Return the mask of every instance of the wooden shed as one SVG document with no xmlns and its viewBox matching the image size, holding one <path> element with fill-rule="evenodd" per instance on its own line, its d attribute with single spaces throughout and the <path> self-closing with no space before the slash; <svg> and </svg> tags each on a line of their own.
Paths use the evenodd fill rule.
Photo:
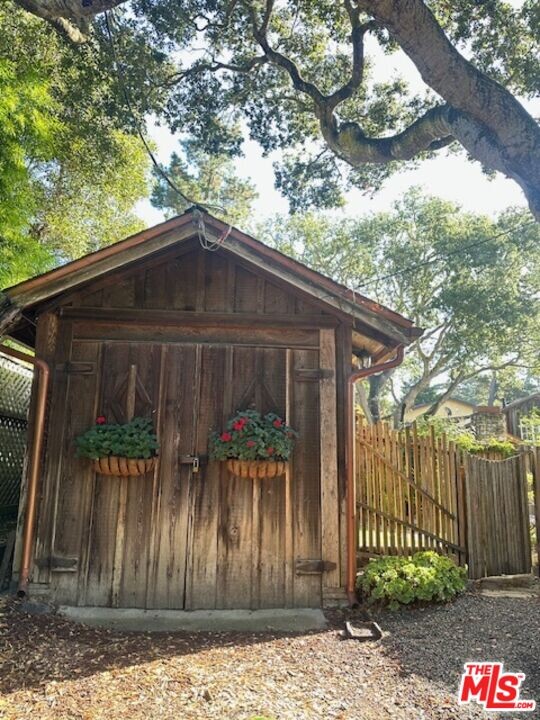
<svg viewBox="0 0 540 720">
<path fill-rule="evenodd" d="M 382 361 L 419 334 L 410 321 L 319 274 L 195 207 L 184 214 L 6 291 L 14 321 L 9 335 L 32 347 L 51 370 L 35 530 L 32 537 L 31 588 L 56 603 L 89 606 L 190 609 L 219 608 L 315 607 L 336 603 L 344 597 L 345 535 L 346 392 L 355 356 L 365 363 Z M 280 413 L 300 434 L 285 477 L 255 480 L 232 477 L 219 462 L 208 461 L 208 436 L 236 410 L 248 407 Z M 157 471 L 140 477 L 112 478 L 94 473 L 88 460 L 77 458 L 73 440 L 102 414 L 110 421 L 123 422 L 130 407 L 138 415 L 153 418 L 161 446 Z"/>
</svg>

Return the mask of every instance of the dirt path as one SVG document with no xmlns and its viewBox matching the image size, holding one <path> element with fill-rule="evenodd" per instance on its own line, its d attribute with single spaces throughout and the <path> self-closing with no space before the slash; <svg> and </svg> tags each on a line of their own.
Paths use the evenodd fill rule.
<svg viewBox="0 0 540 720">
<path fill-rule="evenodd" d="M 81 627 L 55 616 L 30 616 L 21 613 L 12 603 L 4 601 L 0 623 L 0 719 L 5 720 L 35 719 L 44 720 L 192 720 L 249 720 L 258 716 L 279 720 L 378 720 L 386 718 L 409 720 L 486 717 L 478 707 L 459 707 L 456 702 L 456 688 L 464 660 L 503 660 L 508 668 L 528 674 L 522 697 L 540 700 L 540 600 L 532 599 L 489 598 L 467 595 L 451 606 L 384 614 L 381 620 L 386 635 L 379 644 L 366 644 L 340 640 L 337 633 L 343 619 L 339 614 L 332 618 L 333 626 L 326 631 L 303 635 L 208 634 L 131 634 Z"/>
</svg>

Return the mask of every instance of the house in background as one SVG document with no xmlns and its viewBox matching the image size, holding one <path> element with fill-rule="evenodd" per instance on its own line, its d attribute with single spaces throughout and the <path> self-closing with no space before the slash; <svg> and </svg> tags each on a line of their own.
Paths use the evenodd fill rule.
<svg viewBox="0 0 540 720">
<path fill-rule="evenodd" d="M 536 408 L 540 409 L 540 393 L 536 393 L 527 397 L 518 399 L 510 403 L 503 407 L 503 412 L 506 417 L 506 424 L 508 433 L 525 441 L 529 440 L 534 441 L 540 440 L 540 421 L 536 424 L 532 425 L 528 424 L 522 424 L 522 418 L 530 415 L 532 411 Z"/>
<path fill-rule="evenodd" d="M 474 412 L 476 407 L 474 404 L 456 397 L 450 397 L 440 405 L 435 414 L 436 417 L 441 417 L 455 420 L 463 424 L 468 423 L 470 417 Z M 404 414 L 404 423 L 409 424 L 421 417 L 432 407 L 433 403 L 423 403 L 413 407 Z"/>
</svg>

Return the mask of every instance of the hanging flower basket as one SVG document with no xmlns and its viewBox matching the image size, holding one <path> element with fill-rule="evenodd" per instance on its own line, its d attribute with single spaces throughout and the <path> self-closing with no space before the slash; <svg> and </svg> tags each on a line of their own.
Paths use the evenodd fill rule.
<svg viewBox="0 0 540 720">
<path fill-rule="evenodd" d="M 76 439 L 79 455 L 90 459 L 94 470 L 101 475 L 123 477 L 144 475 L 154 469 L 158 460 L 157 455 L 159 444 L 153 429 L 152 420 L 145 418 L 133 418 L 130 422 L 123 424 L 107 424 L 105 416 L 99 416 L 96 420 L 96 424 Z"/>
<path fill-rule="evenodd" d="M 226 466 L 231 475 L 242 478 L 272 478 L 284 475 L 288 467 L 288 463 L 283 461 L 248 460 L 230 459 L 226 461 Z"/>
<path fill-rule="evenodd" d="M 224 461 L 230 474 L 242 478 L 277 478 L 285 474 L 297 434 L 291 427 L 287 426 L 279 416 L 273 413 L 263 416 L 255 410 L 250 409 L 239 412 L 227 422 L 225 431 L 218 433 L 213 433 L 210 438 L 210 457 L 215 460 Z"/>
<path fill-rule="evenodd" d="M 122 477 L 143 475 L 151 471 L 155 468 L 157 461 L 156 457 L 145 459 L 130 458 L 114 456 L 108 456 L 92 460 L 92 466 L 95 471 L 100 474 L 110 476 L 120 476 Z"/>
</svg>

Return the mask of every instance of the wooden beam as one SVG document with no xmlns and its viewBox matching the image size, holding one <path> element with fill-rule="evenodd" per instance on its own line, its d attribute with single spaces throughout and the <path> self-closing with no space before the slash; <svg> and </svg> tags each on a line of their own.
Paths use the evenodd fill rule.
<svg viewBox="0 0 540 720">
<path fill-rule="evenodd" d="M 308 328 L 264 327 L 248 327 L 188 326 L 144 325 L 132 323 L 97 322 L 82 321 L 74 323 L 74 335 L 78 340 L 138 342 L 153 342 L 183 344 L 220 344 L 252 347 L 256 345 L 262 347 L 319 348 L 318 330 Z"/>
<path fill-rule="evenodd" d="M 42 467 L 39 512 L 36 524 L 37 528 L 35 538 L 34 557 L 38 558 L 42 554 L 50 554 L 50 536 L 52 529 L 48 523 L 49 516 L 46 514 L 51 510 L 55 492 Z M 52 372 L 53 368 L 59 336 L 59 321 L 56 315 L 46 312 L 39 317 L 36 330 L 36 356 L 48 363 Z M 36 394 L 37 390 L 36 380 L 34 376 L 29 415 L 28 438 L 33 437 L 34 427 Z M 42 461 L 47 455 L 47 445 L 48 441 L 52 391 L 55 382 L 54 375 L 51 379 L 51 386 L 46 408 L 44 453 Z M 18 567 L 22 543 L 22 517 L 20 517 L 18 525 L 14 567 Z M 49 569 L 36 568 L 33 579 L 38 582 L 49 582 Z M 26 492 L 26 473 L 24 471 L 21 492 L 20 509 L 25 506 Z"/>
<path fill-rule="evenodd" d="M 320 368 L 333 371 L 324 375 L 320 382 L 320 443 L 321 487 L 321 539 L 322 561 L 332 567 L 322 575 L 323 590 L 340 588 L 340 552 L 337 447 L 336 365 L 335 332 L 330 329 L 322 329 L 320 333 Z"/>
<path fill-rule="evenodd" d="M 263 315 L 248 313 L 237 313 L 233 314 L 209 312 L 164 310 L 149 310 L 126 308 L 63 307 L 59 312 L 62 317 L 81 320 L 88 320 L 94 323 L 102 322 L 107 323 L 131 323 L 139 325 L 162 326 L 179 326 L 236 327 L 256 327 L 277 328 L 281 327 L 308 328 L 335 327 L 338 321 L 331 316 L 317 315 Z"/>
</svg>

